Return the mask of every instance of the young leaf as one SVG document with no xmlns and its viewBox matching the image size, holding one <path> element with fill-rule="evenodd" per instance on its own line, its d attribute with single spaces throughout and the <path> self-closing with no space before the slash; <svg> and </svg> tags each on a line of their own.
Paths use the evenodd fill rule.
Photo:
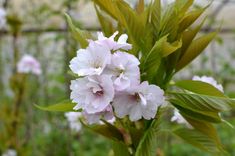
<svg viewBox="0 0 235 156">
<path fill-rule="evenodd" d="M 183 81 L 179 81 L 175 83 L 175 85 L 183 89 L 185 89 L 192 92 L 199 94 L 201 94 L 213 96 L 226 97 L 222 92 L 213 86 L 207 83 L 201 81 L 185 80 L 181 80 Z"/>
<path fill-rule="evenodd" d="M 176 69 L 176 71 L 178 71 L 184 67 L 192 61 L 205 49 L 215 36 L 216 36 L 217 32 L 212 32 L 210 33 L 205 35 L 193 41 L 186 51 L 185 53 L 177 64 Z"/>
<path fill-rule="evenodd" d="M 160 65 L 162 57 L 165 57 L 174 52 L 181 47 L 181 42 L 179 41 L 177 41 L 171 44 L 168 42 L 167 41 L 167 36 L 165 36 L 163 37 L 157 41 L 152 49 L 148 54 L 146 58 L 143 56 L 143 60 L 145 58 L 145 61 L 143 65 L 144 72 L 148 73 L 147 74 L 148 79 L 151 83 L 154 78 L 155 78 L 156 74 L 157 71 Z"/>
<path fill-rule="evenodd" d="M 126 2 L 117 0 L 119 1 L 115 1 L 118 8 L 120 12 L 120 16 L 121 14 L 124 19 L 125 19 L 125 23 L 123 26 L 126 28 L 130 38 L 135 44 L 137 46 L 141 48 L 142 52 L 144 52 L 146 51 L 145 46 L 145 41 L 143 37 L 144 35 L 146 19 L 146 16 L 137 15 L 134 11 Z M 144 13 L 143 15 L 145 15 Z"/>
<path fill-rule="evenodd" d="M 153 26 L 155 36 L 157 36 L 158 35 L 161 22 L 161 0 L 155 0 L 151 7 L 150 8 L 150 22 Z"/>
<path fill-rule="evenodd" d="M 136 11 L 138 14 L 142 14 L 144 11 L 144 6 L 145 8 L 144 4 L 144 0 L 139 0 L 136 7 Z"/>
<path fill-rule="evenodd" d="M 194 11 L 192 11 L 186 14 L 184 18 L 183 18 L 179 24 L 179 28 L 178 32 L 182 32 L 194 23 L 206 9 L 208 7 L 202 9 L 198 9 Z"/>
<path fill-rule="evenodd" d="M 194 0 L 176 0 L 175 3 L 175 8 L 179 11 L 181 16 L 184 15 L 193 4 Z"/>
<path fill-rule="evenodd" d="M 88 32 L 83 31 L 74 26 L 74 25 L 69 15 L 67 14 L 65 14 L 66 19 L 70 29 L 73 37 L 79 42 L 81 47 L 84 48 L 85 48 L 89 45 L 88 44 L 87 38 L 90 37 L 90 33 L 89 35 Z"/>
<path fill-rule="evenodd" d="M 99 6 L 101 10 L 102 9 L 104 11 L 116 20 L 120 22 L 123 25 L 125 25 L 125 20 L 123 16 L 120 16 L 121 13 L 120 12 L 115 3 L 115 1 L 111 0 L 93 0 L 93 2 Z"/>
<path fill-rule="evenodd" d="M 104 31 L 105 36 L 111 36 L 115 30 L 114 30 L 113 26 L 112 21 L 103 15 L 98 9 L 96 5 L 95 6 L 96 14 L 97 14 L 99 22 L 101 26 L 103 33 Z"/>
<path fill-rule="evenodd" d="M 191 43 L 198 33 L 203 25 L 205 21 L 205 18 L 201 23 L 201 24 L 192 29 L 184 31 L 182 34 L 182 43 L 181 54 L 180 58 L 184 55 L 187 49 L 190 45 Z"/>
<path fill-rule="evenodd" d="M 71 100 L 66 100 L 57 104 L 46 106 L 40 106 L 35 104 L 35 108 L 36 107 L 39 109 L 46 111 L 61 112 L 65 112 L 74 111 L 73 109 L 76 104 L 72 103 Z"/>
</svg>

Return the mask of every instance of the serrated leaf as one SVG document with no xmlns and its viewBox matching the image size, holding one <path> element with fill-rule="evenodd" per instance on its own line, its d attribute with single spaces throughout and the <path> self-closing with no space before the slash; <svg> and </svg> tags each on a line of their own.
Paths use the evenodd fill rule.
<svg viewBox="0 0 235 156">
<path fill-rule="evenodd" d="M 196 36 L 200 30 L 203 25 L 205 21 L 205 19 L 200 23 L 202 24 L 200 24 L 194 28 L 189 30 L 184 31 L 182 34 L 182 44 L 181 53 L 180 60 L 181 58 L 185 53 L 188 47 L 189 47 L 193 40 Z"/>
<path fill-rule="evenodd" d="M 74 38 L 75 39 L 79 42 L 81 47 L 84 48 L 86 48 L 88 46 L 88 42 L 87 40 L 88 36 L 90 36 L 88 32 L 83 31 L 74 26 L 74 25 L 69 15 L 67 14 L 65 14 L 66 19 L 72 34 L 72 35 Z"/>
<path fill-rule="evenodd" d="M 145 47 L 144 32 L 145 30 L 146 16 L 147 18 L 146 14 L 138 15 L 137 14 L 126 2 L 117 0 L 119 1 L 115 1 L 118 8 L 120 12 L 120 13 L 125 20 L 125 22 L 123 26 L 126 28 L 130 38 L 134 43 L 134 45 L 139 47 L 140 49 L 141 47 L 142 52 L 144 52 L 146 51 Z"/>
<path fill-rule="evenodd" d="M 211 32 L 211 33 L 204 35 L 193 41 L 188 48 L 185 53 L 182 57 L 177 64 L 176 69 L 176 71 L 178 71 L 187 65 L 191 62 L 199 55 L 200 55 L 203 50 L 207 47 L 209 43 L 213 40 L 217 33 L 215 32 Z"/>
<path fill-rule="evenodd" d="M 153 26 L 155 36 L 157 36 L 158 35 L 161 22 L 161 0 L 155 0 L 151 7 L 150 8 L 150 22 Z"/>
<path fill-rule="evenodd" d="M 178 32 L 182 32 L 194 23 L 206 9 L 208 7 L 202 9 L 198 9 L 194 11 L 192 11 L 186 14 L 184 18 L 180 21 L 179 25 L 179 29 Z"/>
<path fill-rule="evenodd" d="M 95 6 L 96 13 L 98 17 L 98 21 L 99 20 L 103 33 L 104 31 L 105 36 L 111 36 L 115 30 L 114 30 L 113 26 L 112 21 L 103 15 L 98 9 L 96 5 Z"/>
<path fill-rule="evenodd" d="M 175 2 L 175 6 L 178 11 L 179 11 L 181 15 L 184 15 L 193 4 L 194 0 L 176 0 Z"/>
<path fill-rule="evenodd" d="M 210 123 L 203 121 L 198 121 L 193 119 L 189 116 L 187 116 L 183 115 L 183 116 L 187 121 L 190 125 L 194 127 L 194 129 L 204 134 L 210 138 L 213 139 L 216 144 L 218 151 L 222 153 L 226 153 L 225 152 L 221 143 L 220 139 L 214 126 Z"/>
<path fill-rule="evenodd" d="M 47 106 L 43 106 L 35 105 L 35 107 L 37 107 L 39 109 L 46 111 L 61 112 L 65 112 L 74 111 L 73 109 L 76 104 L 72 103 L 71 100 L 66 100 L 62 102 L 60 102 L 60 103 Z"/>
<path fill-rule="evenodd" d="M 223 93 L 212 85 L 211 84 L 200 81 L 186 80 L 181 80 L 183 81 L 179 81 L 175 83 L 175 85 L 183 89 L 185 89 L 192 92 L 199 94 L 201 94 L 213 96 L 226 97 Z"/>
<path fill-rule="evenodd" d="M 160 32 L 158 36 L 157 35 L 157 39 L 158 39 L 168 34 L 169 34 L 169 36 L 173 41 L 176 38 L 177 34 L 178 26 L 179 22 L 179 18 L 180 18 L 178 13 L 176 9 L 175 10 L 175 5 L 172 4 L 168 6 L 161 19 L 162 19 L 160 25 Z"/>
<path fill-rule="evenodd" d="M 181 105 L 186 108 L 192 109 L 200 111 L 211 112 L 219 112 L 228 111 L 235 107 L 235 100 L 229 98 L 223 97 L 212 96 L 206 95 L 197 94 L 187 93 L 182 93 L 172 92 L 169 94 L 173 96 L 172 99 L 175 99 L 181 102 Z"/>
<path fill-rule="evenodd" d="M 220 123 L 222 121 L 220 117 L 218 112 L 213 112 L 197 110 L 193 108 L 189 107 L 192 105 L 188 105 L 184 103 L 181 103 L 183 102 L 176 99 L 172 99 L 171 101 L 170 99 L 171 104 L 172 104 L 179 110 L 181 114 L 189 116 L 194 119 L 200 121 L 205 121 L 215 123 Z"/>
<path fill-rule="evenodd" d="M 120 16 L 120 12 L 115 3 L 115 1 L 111 0 L 94 0 L 92 1 L 100 7 L 100 9 L 101 9 L 107 13 L 112 17 L 117 20 L 123 25 L 125 25 L 125 20 L 123 16 Z"/>
<path fill-rule="evenodd" d="M 196 130 L 190 129 L 182 128 L 174 131 L 174 135 L 175 134 L 187 142 L 200 149 L 211 153 L 219 153 L 220 151 L 217 146 L 217 144 L 213 139 L 202 133 Z"/>
</svg>

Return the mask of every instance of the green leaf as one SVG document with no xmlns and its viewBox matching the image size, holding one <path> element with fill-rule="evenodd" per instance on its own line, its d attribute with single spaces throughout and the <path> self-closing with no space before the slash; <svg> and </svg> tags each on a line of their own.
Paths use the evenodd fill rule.
<svg viewBox="0 0 235 156">
<path fill-rule="evenodd" d="M 181 15 L 184 15 L 192 5 L 194 1 L 195 0 L 176 0 L 175 3 L 175 8 L 179 11 Z"/>
<path fill-rule="evenodd" d="M 189 116 L 195 120 L 204 121 L 215 123 L 220 123 L 222 121 L 220 115 L 219 117 L 219 113 L 217 112 L 202 111 L 198 110 L 195 109 L 190 107 L 191 106 L 184 103 L 181 103 L 183 102 L 176 99 L 172 99 L 171 101 L 170 99 L 171 104 L 172 104 L 179 110 L 182 115 L 186 115 Z"/>
<path fill-rule="evenodd" d="M 125 19 L 125 23 L 122 25 L 126 28 L 130 38 L 134 43 L 134 45 L 140 47 L 143 52 L 146 51 L 145 46 L 145 41 L 143 36 L 144 36 L 145 27 L 146 19 L 146 14 L 138 15 L 134 10 L 124 1 L 117 0 L 119 1 L 115 1 L 118 8 L 120 12 L 120 16 L 121 14 L 124 19 Z"/>
<path fill-rule="evenodd" d="M 120 12 L 115 3 L 115 1 L 111 0 L 94 0 L 92 1 L 100 7 L 100 9 L 101 9 L 111 16 L 112 17 L 117 20 L 123 25 L 125 25 L 125 20 L 123 16 L 120 16 L 121 13 Z"/>
<path fill-rule="evenodd" d="M 195 93 L 200 94 L 208 95 L 212 96 L 227 97 L 222 92 L 213 86 L 211 84 L 200 81 L 186 80 L 181 80 L 183 81 L 179 81 L 174 84 L 179 87 Z"/>
<path fill-rule="evenodd" d="M 144 6 L 145 8 L 144 1 L 145 0 L 139 0 L 136 6 L 136 11 L 138 14 L 142 14 L 144 11 Z"/>
<path fill-rule="evenodd" d="M 62 102 L 60 102 L 60 103 L 47 106 L 40 106 L 35 104 L 35 108 L 36 107 L 39 109 L 46 111 L 61 112 L 65 112 L 74 111 L 73 109 L 76 104 L 72 103 L 70 100 L 66 100 Z"/>
<path fill-rule="evenodd" d="M 131 156 L 128 150 L 128 147 L 122 142 L 112 141 L 112 145 L 114 153 L 114 156 Z"/>
<path fill-rule="evenodd" d="M 162 54 L 163 52 L 163 57 L 166 57 L 174 52 L 182 46 L 182 42 L 180 41 L 176 41 L 172 43 L 170 43 L 166 41 L 165 43 L 164 41 L 163 49 Z"/>
<path fill-rule="evenodd" d="M 175 5 L 172 4 L 168 6 L 161 19 L 162 19 L 160 25 L 160 32 L 158 36 L 157 35 L 157 39 L 158 39 L 168 34 L 169 34 L 169 38 L 172 40 L 176 40 L 175 39 L 177 35 L 177 31 L 179 26 L 179 12 L 177 12 L 176 8 L 175 10 Z"/>
<path fill-rule="evenodd" d="M 183 18 L 179 24 L 179 30 L 177 31 L 182 32 L 194 23 L 206 9 L 208 7 L 206 7 L 202 9 L 198 9 L 194 11 L 192 11 L 186 14 L 184 18 Z"/>
<path fill-rule="evenodd" d="M 144 72 L 148 73 L 147 74 L 148 80 L 152 83 L 155 78 L 156 74 L 161 62 L 162 57 L 165 57 L 174 52 L 179 48 L 181 47 L 181 42 L 179 41 L 177 41 L 171 44 L 172 43 L 167 42 L 167 36 L 165 36 L 163 37 L 157 41 L 152 49 L 149 53 L 146 58 L 144 56 L 143 59 L 145 58 L 145 61 L 143 65 Z"/>
<path fill-rule="evenodd" d="M 115 30 L 114 30 L 113 26 L 112 21 L 103 15 L 98 9 L 96 5 L 95 6 L 96 13 L 98 17 L 98 21 L 99 20 L 103 33 L 104 31 L 105 36 L 111 36 Z"/>
<path fill-rule="evenodd" d="M 210 123 L 203 121 L 198 121 L 191 118 L 191 116 L 187 116 L 183 115 L 183 116 L 187 121 L 190 125 L 194 127 L 194 129 L 202 133 L 212 139 L 213 139 L 216 144 L 218 150 L 216 151 L 218 151 L 225 153 L 225 152 L 219 138 L 216 130 L 214 126 Z"/>
<path fill-rule="evenodd" d="M 105 121 L 102 121 L 106 124 L 104 125 L 86 125 L 85 123 L 81 122 L 83 125 L 84 126 L 88 129 L 96 133 L 105 137 L 114 141 L 118 141 L 123 142 L 124 140 L 123 136 L 120 130 L 113 125 Z"/>
<path fill-rule="evenodd" d="M 217 112 L 228 111 L 235 107 L 235 100 L 230 98 L 213 96 L 197 94 L 187 93 L 182 93 L 172 92 L 169 94 L 173 96 L 172 99 L 175 99 L 181 102 L 180 105 L 185 108 L 201 111 L 210 112 Z"/>
<path fill-rule="evenodd" d="M 198 38 L 199 39 L 194 40 L 188 48 L 185 53 L 177 64 L 176 69 L 176 71 L 178 71 L 187 65 L 197 57 L 208 45 L 212 40 L 216 36 L 217 32 L 212 32 L 210 33 Z"/>
<path fill-rule="evenodd" d="M 175 134 L 187 142 L 200 149 L 211 153 L 219 153 L 220 151 L 217 146 L 217 144 L 213 139 L 202 133 L 196 130 L 190 129 L 182 128 L 174 131 L 174 135 Z"/>
<path fill-rule="evenodd" d="M 157 148 L 157 136 L 160 128 L 159 128 L 161 121 L 162 113 L 161 108 L 160 108 L 157 113 L 156 119 L 154 119 L 149 127 L 145 132 L 136 150 L 135 156 L 156 156 Z"/>
<path fill-rule="evenodd" d="M 74 25 L 69 15 L 67 14 L 65 14 L 66 19 L 72 34 L 72 35 L 74 38 L 75 39 L 81 44 L 79 45 L 83 48 L 85 48 L 89 45 L 88 44 L 87 38 L 91 37 L 91 36 L 88 32 L 84 31 L 81 30 L 74 26 Z"/>
<path fill-rule="evenodd" d="M 161 22 L 161 0 L 155 0 L 150 9 L 151 9 L 150 11 L 151 13 L 150 12 L 151 16 L 150 14 L 151 19 L 150 17 L 150 22 L 153 26 L 155 36 L 157 36 L 158 35 Z"/>
<path fill-rule="evenodd" d="M 189 47 L 193 40 L 196 36 L 200 30 L 204 23 L 206 18 L 201 22 L 201 24 L 192 29 L 184 31 L 182 34 L 182 43 L 181 54 L 180 58 L 184 55 L 188 47 Z"/>
</svg>

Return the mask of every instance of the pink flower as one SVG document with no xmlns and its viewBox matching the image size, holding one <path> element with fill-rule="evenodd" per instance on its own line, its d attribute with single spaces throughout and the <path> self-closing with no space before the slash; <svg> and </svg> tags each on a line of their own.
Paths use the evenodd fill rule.
<svg viewBox="0 0 235 156">
<path fill-rule="evenodd" d="M 114 120 L 115 119 L 113 114 L 113 110 L 111 105 L 108 105 L 103 111 L 95 113 L 91 114 L 93 113 L 90 114 L 85 111 L 84 110 L 83 114 L 88 123 L 89 124 L 93 124 L 97 123 L 98 124 L 103 123 L 99 120 L 102 119 L 103 119 L 107 121 L 112 123 Z"/>
<path fill-rule="evenodd" d="M 116 31 L 113 35 L 108 38 L 104 36 L 102 32 L 98 32 L 97 35 L 98 33 L 98 40 L 94 41 L 99 44 L 107 47 L 111 50 L 115 50 L 114 51 L 119 49 L 128 50 L 132 48 L 132 45 L 127 43 L 126 42 L 128 38 L 129 37 L 125 34 L 122 34 L 116 42 L 114 39 L 118 33 L 118 31 Z"/>
<path fill-rule="evenodd" d="M 172 122 L 177 122 L 179 124 L 185 124 L 188 128 L 192 128 L 192 127 L 184 118 L 179 112 L 177 109 L 174 109 L 174 114 L 171 119 Z"/>
<path fill-rule="evenodd" d="M 123 52 L 117 51 L 119 52 L 116 52 L 112 55 L 111 64 L 107 66 L 107 67 L 104 72 L 105 73 L 112 75 L 113 83 L 114 81 L 114 86 L 117 91 L 120 91 L 125 89 L 133 85 L 139 84 L 140 80 L 140 73 L 138 65 L 140 64 L 139 60 L 133 55 Z"/>
<path fill-rule="evenodd" d="M 76 74 L 77 74 L 80 76 L 99 75 L 102 73 L 107 64 L 109 64 L 111 60 L 111 54 L 110 50 L 106 47 L 100 45 L 94 42 L 90 42 L 89 47 L 88 45 L 87 49 L 82 49 L 78 50 L 77 55 L 76 57 L 71 60 L 70 65 L 71 70 Z"/>
<path fill-rule="evenodd" d="M 17 72 L 20 73 L 32 73 L 36 75 L 40 75 L 41 73 L 41 68 L 40 64 L 35 58 L 30 55 L 26 54 L 27 55 L 24 55 L 18 63 L 17 66 Z"/>
<path fill-rule="evenodd" d="M 117 117 L 122 118 L 128 114 L 131 121 L 136 121 L 142 118 L 142 117 L 148 120 L 149 120 L 155 117 L 157 110 L 159 106 L 163 105 L 165 99 L 164 95 L 164 91 L 159 88 L 159 87 L 154 85 L 150 85 L 145 81 L 139 85 L 134 87 L 129 88 L 125 91 L 120 92 L 116 94 L 112 104 L 114 106 L 114 110 L 117 116 Z"/>
<path fill-rule="evenodd" d="M 88 113 L 91 114 L 91 113 L 95 113 L 103 111 L 110 103 L 113 99 L 114 95 L 114 91 L 113 84 L 111 78 L 111 76 L 105 75 L 96 76 L 93 76 L 81 78 L 71 81 L 71 85 L 70 88 L 72 91 L 70 96 L 73 102 L 77 103 L 77 104 L 74 108 L 75 110 L 82 109 Z"/>
</svg>

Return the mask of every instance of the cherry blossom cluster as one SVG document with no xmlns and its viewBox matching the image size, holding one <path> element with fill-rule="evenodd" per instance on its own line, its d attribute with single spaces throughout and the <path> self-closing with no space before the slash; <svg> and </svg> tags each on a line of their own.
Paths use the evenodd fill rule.
<svg viewBox="0 0 235 156">
<path fill-rule="evenodd" d="M 130 121 L 136 121 L 142 118 L 149 120 L 155 117 L 158 107 L 162 105 L 165 102 L 164 91 L 157 86 L 149 84 L 147 81 L 141 83 L 140 80 L 139 60 L 134 55 L 127 53 L 132 47 L 132 45 L 127 43 L 128 36 L 124 33 L 115 42 L 115 38 L 119 32 L 115 32 L 111 37 L 107 38 L 100 32 L 96 41 L 90 40 L 87 49 L 79 49 L 77 52 L 77 56 L 71 60 L 70 65 L 71 71 L 79 76 L 76 80 L 72 80 L 70 88 L 71 90 L 71 95 L 70 97 L 75 104 L 74 110 L 81 110 L 84 116 L 89 124 L 99 123 L 101 118 L 107 121 L 112 121 L 114 117 L 123 118 L 129 116 Z"/>
<path fill-rule="evenodd" d="M 40 75 L 41 73 L 41 66 L 38 60 L 36 59 L 32 56 L 28 54 L 25 54 L 19 61 L 17 64 L 17 71 L 18 73 L 22 73 L 26 74 L 31 73 L 36 75 Z"/>
</svg>

